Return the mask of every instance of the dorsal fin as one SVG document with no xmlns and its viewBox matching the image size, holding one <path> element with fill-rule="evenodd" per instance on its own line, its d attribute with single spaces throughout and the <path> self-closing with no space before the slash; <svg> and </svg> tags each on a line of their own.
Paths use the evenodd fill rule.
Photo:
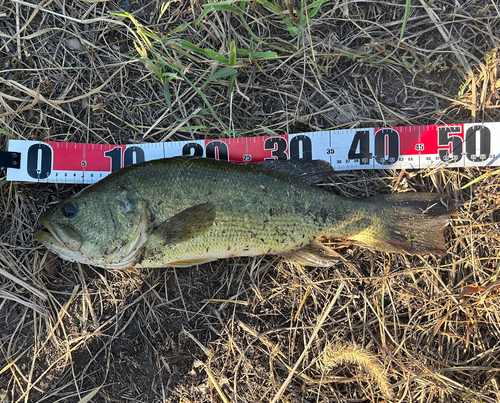
<svg viewBox="0 0 500 403">
<path fill-rule="evenodd" d="M 272 172 L 285 176 L 293 180 L 299 180 L 308 185 L 312 185 L 327 180 L 335 172 L 331 164 L 323 160 L 267 160 L 252 164 L 268 169 Z"/>
</svg>

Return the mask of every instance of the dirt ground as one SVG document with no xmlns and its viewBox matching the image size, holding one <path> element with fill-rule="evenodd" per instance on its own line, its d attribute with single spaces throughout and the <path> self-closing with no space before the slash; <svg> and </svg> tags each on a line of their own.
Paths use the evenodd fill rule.
<svg viewBox="0 0 500 403">
<path fill-rule="evenodd" d="M 0 171 L 0 402 L 25 402 L 498 402 L 500 398 L 499 235 L 500 223 L 500 180 L 493 169 L 468 168 L 409 171 L 338 171 L 331 191 L 355 197 L 395 192 L 422 191 L 446 192 L 454 198 L 458 209 L 445 233 L 449 253 L 445 257 L 385 254 L 345 242 L 330 242 L 344 259 L 330 268 L 300 267 L 275 257 L 235 258 L 184 269 L 152 269 L 139 272 L 113 271 L 62 261 L 33 239 L 40 213 L 51 204 L 81 191 L 82 185 L 24 184 L 4 181 L 6 172 Z M 6 149 L 7 139 L 42 140 L 118 144 L 293 133 L 332 129 L 500 121 L 500 7 L 495 0 L 408 1 L 353 1 L 230 1 L 206 4 L 202 1 L 0 0 L 0 149 Z M 495 173 L 464 189 L 460 189 L 485 173 Z"/>
</svg>

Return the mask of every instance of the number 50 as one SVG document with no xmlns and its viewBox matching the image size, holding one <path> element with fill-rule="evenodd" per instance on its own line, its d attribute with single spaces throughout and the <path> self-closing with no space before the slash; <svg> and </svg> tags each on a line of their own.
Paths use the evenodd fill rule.
<svg viewBox="0 0 500 403">
<path fill-rule="evenodd" d="M 491 134 L 489 128 L 481 125 L 476 125 L 468 128 L 465 134 L 465 149 L 467 158 L 471 161 L 483 161 L 489 157 L 491 148 Z M 453 126 L 449 127 L 438 127 L 438 146 L 448 148 L 437 150 L 442 161 L 446 161 L 453 159 L 455 163 L 461 160 L 463 152 L 463 141 L 461 137 L 457 135 L 461 129 L 459 126 Z M 477 135 L 479 132 L 479 156 L 477 153 Z M 451 155 L 450 157 L 449 147 L 451 143 Z"/>
</svg>

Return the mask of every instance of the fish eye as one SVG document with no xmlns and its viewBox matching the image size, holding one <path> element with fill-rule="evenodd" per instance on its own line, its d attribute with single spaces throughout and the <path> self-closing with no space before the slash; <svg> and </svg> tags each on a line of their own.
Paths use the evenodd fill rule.
<svg viewBox="0 0 500 403">
<path fill-rule="evenodd" d="M 68 203 L 63 206 L 62 211 L 63 215 L 68 218 L 73 218 L 77 213 L 77 209 L 75 205 L 71 203 Z"/>
</svg>

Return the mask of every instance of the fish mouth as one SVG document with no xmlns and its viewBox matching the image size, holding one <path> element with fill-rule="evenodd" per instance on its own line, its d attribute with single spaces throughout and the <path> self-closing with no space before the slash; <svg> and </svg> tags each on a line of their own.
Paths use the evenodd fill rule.
<svg viewBox="0 0 500 403">
<path fill-rule="evenodd" d="M 75 252 L 79 250 L 82 244 L 82 238 L 80 234 L 70 226 L 62 226 L 54 224 L 48 219 L 42 215 L 40 218 L 40 222 L 46 227 L 46 230 L 40 230 L 35 233 L 35 239 L 41 242 L 49 249 L 57 253 L 61 253 L 63 251 L 68 251 Z"/>
<path fill-rule="evenodd" d="M 35 234 L 34 236 L 36 240 L 42 243 L 47 246 L 48 245 L 56 244 L 60 246 L 60 247 L 64 247 L 64 245 L 60 239 L 48 231 L 44 230 L 38 230 Z"/>
</svg>

